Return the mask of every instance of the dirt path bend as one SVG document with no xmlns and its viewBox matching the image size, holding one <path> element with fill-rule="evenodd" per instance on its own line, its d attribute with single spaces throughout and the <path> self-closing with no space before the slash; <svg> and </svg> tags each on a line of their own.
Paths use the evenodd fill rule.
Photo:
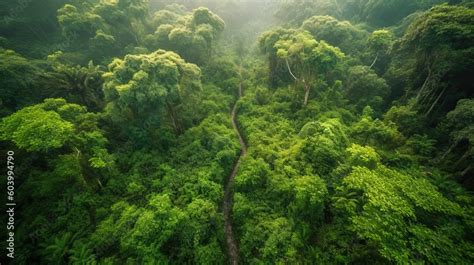
<svg viewBox="0 0 474 265">
<path fill-rule="evenodd" d="M 247 153 L 247 147 L 239 130 L 237 122 L 237 101 L 233 107 L 231 114 L 231 118 L 233 127 L 239 139 L 240 144 L 241 148 L 241 152 L 237 162 L 236 162 L 230 175 L 227 180 L 225 188 L 223 206 L 224 220 L 226 241 L 228 253 L 229 258 L 232 265 L 237 265 L 239 260 L 238 253 L 239 252 L 234 238 L 232 222 L 232 207 L 233 195 L 232 190 L 234 179 L 238 171 L 242 157 Z M 239 98 L 242 97 L 242 81 L 239 86 Z"/>
</svg>

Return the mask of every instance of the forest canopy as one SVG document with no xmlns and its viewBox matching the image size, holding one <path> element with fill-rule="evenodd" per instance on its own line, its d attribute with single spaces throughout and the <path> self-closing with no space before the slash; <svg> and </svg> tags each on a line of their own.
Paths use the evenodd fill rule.
<svg viewBox="0 0 474 265">
<path fill-rule="evenodd" d="M 364 264 L 474 264 L 474 101 L 473 97 L 474 41 L 474 4 L 468 0 L 288 0 L 284 1 L 230 0 L 6 0 L 0 2 L 0 149 L 7 165 L 1 182 L 4 192 L 14 189 L 14 196 L 5 193 L 0 263 L 15 264 Z"/>
</svg>

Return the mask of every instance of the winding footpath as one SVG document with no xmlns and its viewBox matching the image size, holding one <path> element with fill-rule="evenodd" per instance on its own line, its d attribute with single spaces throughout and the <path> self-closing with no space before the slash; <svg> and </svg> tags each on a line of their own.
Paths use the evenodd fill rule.
<svg viewBox="0 0 474 265">
<path fill-rule="evenodd" d="M 232 265 L 237 265 L 239 257 L 238 256 L 238 250 L 237 245 L 234 238 L 232 222 L 232 201 L 233 197 L 232 188 L 234 181 L 234 179 L 238 171 L 242 158 L 247 153 L 247 147 L 239 130 L 237 123 L 237 100 L 233 107 L 231 114 L 231 118 L 233 127 L 239 139 L 240 144 L 241 148 L 241 152 L 237 162 L 236 162 L 230 175 L 227 180 L 227 183 L 225 187 L 223 207 L 224 219 L 226 241 L 228 253 L 229 258 Z M 239 100 L 242 96 L 242 79 L 239 86 Z"/>
</svg>

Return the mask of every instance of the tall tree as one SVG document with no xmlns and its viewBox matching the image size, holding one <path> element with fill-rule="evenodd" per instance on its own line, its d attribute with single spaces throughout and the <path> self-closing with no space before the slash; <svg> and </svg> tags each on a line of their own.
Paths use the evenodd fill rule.
<svg viewBox="0 0 474 265">
<path fill-rule="evenodd" d="M 268 77 L 269 85 L 274 88 L 288 84 L 293 79 L 288 72 L 285 61 L 280 59 L 277 55 L 277 49 L 275 46 L 276 42 L 281 38 L 288 38 L 288 36 L 295 33 L 294 29 L 277 28 L 277 29 L 269 31 L 264 32 L 259 39 L 259 46 L 261 51 L 268 56 L 268 61 L 269 75 Z"/>
<path fill-rule="evenodd" d="M 107 104 L 107 111 L 112 119 L 120 124 L 129 132 L 136 130 L 146 135 L 157 129 L 163 120 L 169 120 L 176 134 L 181 134 L 185 128 L 181 121 L 179 114 L 187 103 L 187 99 L 191 98 L 201 90 L 200 70 L 196 65 L 185 62 L 180 56 L 175 53 L 161 50 L 149 54 L 129 55 L 122 59 L 115 59 L 109 66 L 109 72 L 104 74 L 105 81 L 104 88 Z M 161 117 L 162 112 L 167 113 L 169 118 Z"/>
<path fill-rule="evenodd" d="M 316 40 L 323 40 L 331 45 L 339 48 L 346 53 L 348 52 L 352 52 L 363 49 L 367 32 L 353 25 L 348 21 L 340 21 L 330 16 L 313 16 L 303 22 L 301 28 L 310 32 Z"/>
<path fill-rule="evenodd" d="M 196 8 L 191 14 L 186 14 L 182 15 L 168 10 L 156 13 L 154 21 L 157 28 L 155 33 L 147 36 L 148 46 L 154 49 L 159 48 L 175 51 L 188 61 L 202 65 L 208 63 L 214 50 L 214 46 L 225 27 L 225 23 L 220 17 L 204 7 Z"/>
<path fill-rule="evenodd" d="M 40 92 L 42 87 L 41 80 L 41 75 L 44 73 L 37 62 L 29 60 L 12 50 L 7 50 L 0 47 L 0 92 L 1 96 L 0 103 L 0 116 L 8 115 L 26 105 L 34 103 L 40 100 Z"/>
<path fill-rule="evenodd" d="M 344 54 L 337 48 L 330 45 L 323 41 L 319 42 L 314 39 L 308 32 L 298 32 L 296 34 L 280 40 L 276 42 L 275 47 L 277 50 L 277 56 L 285 61 L 288 71 L 295 81 L 303 86 L 305 95 L 304 98 L 303 106 L 307 105 L 311 91 L 321 79 L 327 80 L 327 75 L 331 73 L 340 63 L 344 56 Z"/>
<path fill-rule="evenodd" d="M 411 25 L 399 44 L 402 51 L 406 51 L 415 59 L 416 65 L 412 72 L 415 81 L 411 92 L 415 94 L 416 102 L 414 106 L 432 120 L 437 120 L 446 113 L 454 108 L 458 99 L 472 97 L 474 91 L 470 88 L 472 58 L 474 58 L 472 46 L 474 42 L 474 10 L 463 6 L 440 5 L 433 8 L 420 17 Z"/>
<path fill-rule="evenodd" d="M 382 66 L 379 68 L 383 70 L 379 72 L 383 74 L 389 62 L 389 56 L 394 40 L 393 34 L 387 30 L 377 30 L 372 33 L 368 39 L 368 53 L 373 59 L 372 63 L 371 63 L 369 68 L 373 68 L 380 62 L 382 62 L 378 64 Z"/>
</svg>

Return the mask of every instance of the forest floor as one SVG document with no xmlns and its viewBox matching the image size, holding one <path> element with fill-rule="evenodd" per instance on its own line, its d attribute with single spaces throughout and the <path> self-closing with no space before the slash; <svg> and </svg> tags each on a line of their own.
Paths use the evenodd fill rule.
<svg viewBox="0 0 474 265">
<path fill-rule="evenodd" d="M 241 150 L 240 156 L 235 164 L 231 173 L 227 180 L 225 188 L 223 208 L 224 217 L 225 233 L 228 252 L 231 264 L 234 265 L 238 264 L 238 250 L 237 245 L 235 241 L 233 233 L 232 218 L 231 214 L 232 210 L 232 199 L 233 195 L 232 190 L 233 182 L 236 175 L 240 166 L 242 157 L 247 153 L 247 147 L 239 130 L 237 122 L 237 105 L 238 99 L 242 98 L 242 80 L 239 86 L 239 97 L 235 103 L 232 110 L 231 115 L 232 125 L 239 139 Z"/>
</svg>

